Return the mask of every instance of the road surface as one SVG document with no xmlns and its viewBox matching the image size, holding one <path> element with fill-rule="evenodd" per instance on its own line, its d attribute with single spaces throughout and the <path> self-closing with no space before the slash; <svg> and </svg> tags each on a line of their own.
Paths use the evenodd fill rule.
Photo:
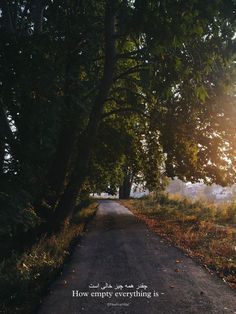
<svg viewBox="0 0 236 314">
<path fill-rule="evenodd" d="M 129 210 L 114 201 L 101 201 L 95 219 L 89 226 L 86 234 L 76 248 L 71 260 L 64 268 L 62 275 L 52 286 L 49 296 L 45 298 L 38 314 L 96 314 L 111 313 L 144 314 L 195 313 L 199 314 L 204 313 L 236 313 L 236 293 L 227 286 L 219 279 L 213 276 L 178 249 L 168 244 L 146 227 L 143 223 L 138 221 Z"/>
</svg>

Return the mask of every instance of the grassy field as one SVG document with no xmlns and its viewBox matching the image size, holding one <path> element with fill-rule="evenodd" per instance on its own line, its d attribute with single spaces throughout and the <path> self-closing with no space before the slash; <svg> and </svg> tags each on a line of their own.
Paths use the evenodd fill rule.
<svg viewBox="0 0 236 314">
<path fill-rule="evenodd" d="M 233 288 L 236 288 L 236 204 L 224 205 L 205 204 L 200 202 L 191 203 L 189 200 L 183 199 L 170 198 L 164 194 L 156 197 L 151 196 L 141 199 L 123 200 L 122 204 L 129 208 L 139 219 L 143 221 L 158 234 L 182 249 L 190 256 L 195 258 L 199 261 L 210 271 L 214 271 L 226 282 Z"/>
<path fill-rule="evenodd" d="M 79 211 L 73 218 L 72 222 L 66 226 L 61 232 L 56 235 L 51 236 L 47 238 L 42 238 L 29 250 L 20 255 L 16 255 L 13 253 L 11 257 L 0 262 L 0 313 L 8 314 L 31 313 L 35 313 L 41 301 L 42 296 L 47 292 L 49 285 L 60 272 L 63 265 L 69 256 L 73 245 L 83 233 L 87 222 L 92 218 L 96 211 L 97 203 L 94 202 L 87 207 Z"/>
</svg>

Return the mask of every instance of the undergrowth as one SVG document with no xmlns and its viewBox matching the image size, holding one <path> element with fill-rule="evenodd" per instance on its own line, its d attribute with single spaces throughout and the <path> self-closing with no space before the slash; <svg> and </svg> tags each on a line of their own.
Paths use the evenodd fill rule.
<svg viewBox="0 0 236 314">
<path fill-rule="evenodd" d="M 97 205 L 96 203 L 91 203 L 88 207 L 81 210 L 74 216 L 70 224 L 65 225 L 64 229 L 59 234 L 41 238 L 38 242 L 33 245 L 31 249 L 19 255 L 13 253 L 10 258 L 3 260 L 0 264 L 0 313 L 8 314 L 33 313 L 35 312 L 45 291 L 47 291 L 49 284 L 59 272 L 70 253 L 72 243 L 83 233 L 86 223 L 95 213 Z"/>
<path fill-rule="evenodd" d="M 149 196 L 142 199 L 135 199 L 121 202 L 130 209 L 153 230 L 185 251 L 192 257 L 195 257 L 211 271 L 216 271 L 231 287 L 236 288 L 236 203 L 222 205 L 208 204 L 197 202 L 193 203 L 186 199 L 170 198 L 167 194 L 162 194 L 155 197 Z"/>
</svg>

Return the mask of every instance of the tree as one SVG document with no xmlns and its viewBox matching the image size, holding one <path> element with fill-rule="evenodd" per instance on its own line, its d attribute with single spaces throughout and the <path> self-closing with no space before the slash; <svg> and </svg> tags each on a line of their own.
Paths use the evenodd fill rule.
<svg viewBox="0 0 236 314">
<path fill-rule="evenodd" d="M 235 176 L 235 100 L 234 89 L 230 90 L 235 74 L 234 52 L 235 46 L 235 1 L 216 1 L 204 3 L 200 0 L 190 1 L 122 1 L 118 0 L 89 2 L 79 1 L 6 1 L 1 2 L 0 30 L 1 34 L 0 64 L 1 70 L 0 88 L 1 110 L 1 130 L 0 155 L 2 170 L 1 185 L 11 187 L 13 179 L 27 192 L 26 202 L 32 203 L 37 213 L 52 226 L 59 227 L 67 217 L 73 214 L 77 198 L 83 190 L 107 187 L 114 189 L 125 181 L 128 196 L 132 180 L 141 181 L 151 190 L 160 186 L 164 175 L 194 181 L 202 178 L 206 181 L 227 184 L 233 183 Z M 118 153 L 107 133 L 111 131 L 120 136 Z M 104 160 L 109 161 L 109 169 L 114 176 L 105 171 L 106 165 L 99 155 L 104 151 L 111 155 Z"/>
</svg>

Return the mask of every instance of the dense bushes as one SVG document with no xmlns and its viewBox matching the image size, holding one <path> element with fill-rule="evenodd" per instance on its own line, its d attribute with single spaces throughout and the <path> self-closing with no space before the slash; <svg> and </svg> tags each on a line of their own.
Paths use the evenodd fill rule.
<svg viewBox="0 0 236 314">
<path fill-rule="evenodd" d="M 12 195 L 0 192 L 0 208 L 2 209 L 0 212 L 0 237 L 8 236 L 13 238 L 20 234 L 20 233 L 28 231 L 30 229 L 35 227 L 40 221 L 39 217 L 37 215 L 31 205 L 26 203 L 25 199 L 16 195 Z"/>
</svg>

